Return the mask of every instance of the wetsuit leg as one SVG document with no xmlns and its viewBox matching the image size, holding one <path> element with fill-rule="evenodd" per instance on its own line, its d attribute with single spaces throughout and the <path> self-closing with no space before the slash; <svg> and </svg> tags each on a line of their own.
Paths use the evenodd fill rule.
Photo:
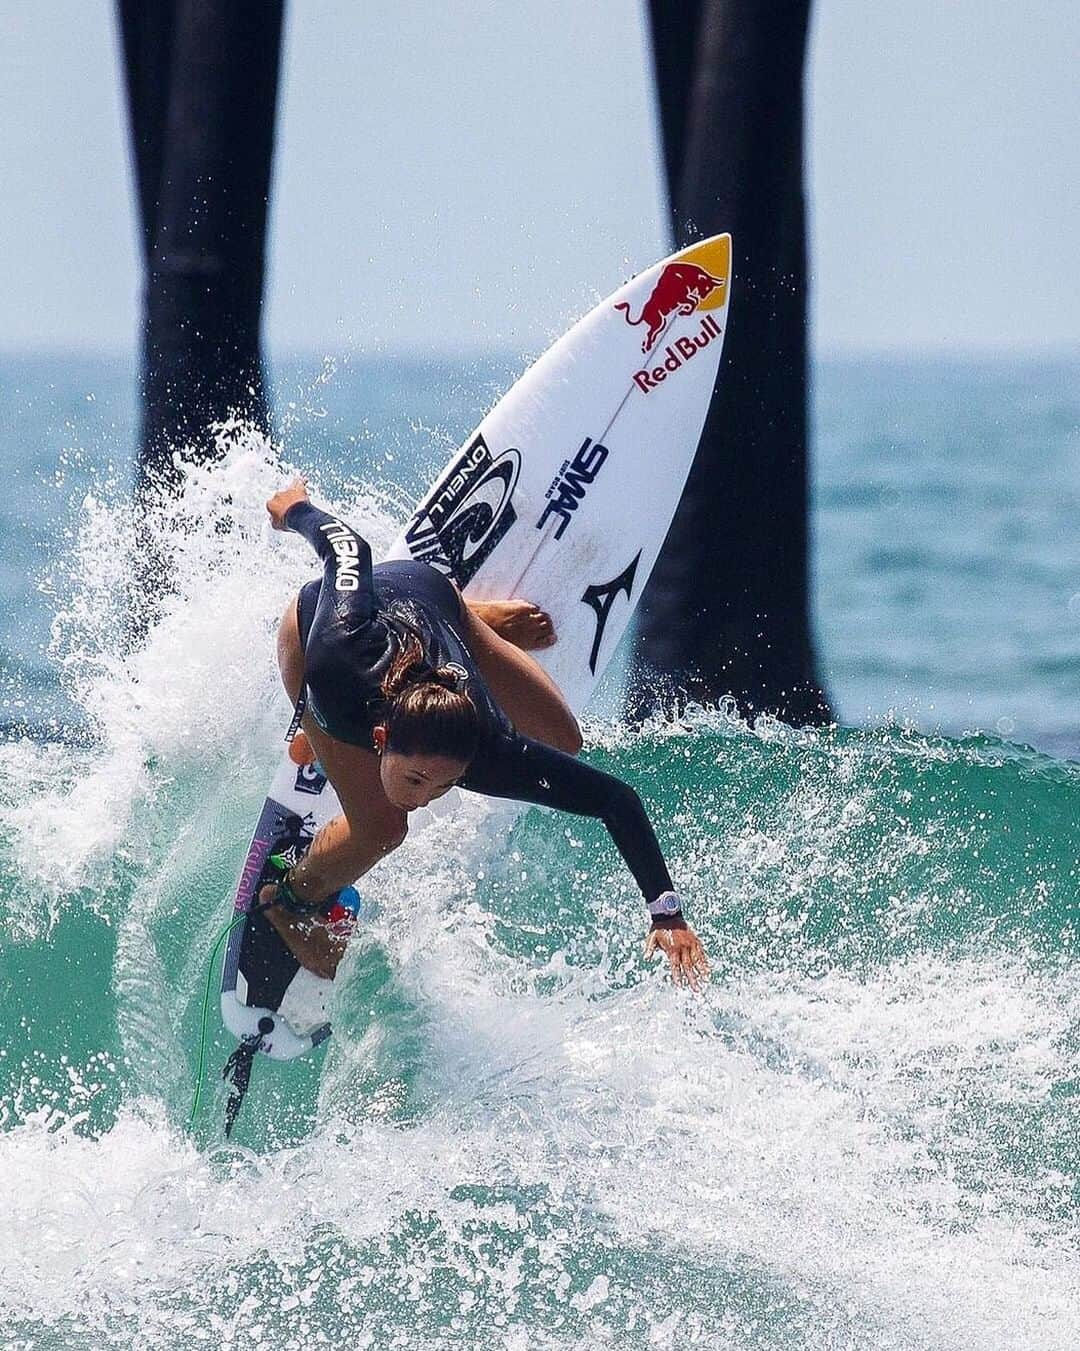
<svg viewBox="0 0 1080 1351">
<path fill-rule="evenodd" d="M 332 738 L 306 713 L 301 725 L 342 804 L 343 815 L 320 832 L 295 878 L 305 900 L 318 900 L 357 879 L 406 838 L 407 815 L 388 801 L 381 787 L 378 758 L 373 751 Z M 278 657 L 284 686 L 293 701 L 298 697 L 304 671 L 304 655 L 300 641 L 300 612 L 306 609 L 302 592 L 299 605 L 291 602 L 284 614 L 278 636 Z"/>
</svg>

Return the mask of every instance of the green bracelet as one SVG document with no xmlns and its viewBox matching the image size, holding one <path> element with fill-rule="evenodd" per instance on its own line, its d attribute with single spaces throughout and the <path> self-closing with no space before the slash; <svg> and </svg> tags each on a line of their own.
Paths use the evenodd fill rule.
<svg viewBox="0 0 1080 1351">
<path fill-rule="evenodd" d="M 319 913 L 325 902 L 317 902 L 305 901 L 296 894 L 291 884 L 292 869 L 291 868 L 277 884 L 277 892 L 274 903 L 280 905 L 292 914 L 299 916 L 309 916 Z"/>
</svg>

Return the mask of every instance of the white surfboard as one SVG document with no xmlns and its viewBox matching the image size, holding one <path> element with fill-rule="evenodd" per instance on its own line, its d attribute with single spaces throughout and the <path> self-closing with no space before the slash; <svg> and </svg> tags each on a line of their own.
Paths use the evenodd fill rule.
<svg viewBox="0 0 1080 1351">
<path fill-rule="evenodd" d="M 593 309 L 539 359 L 486 416 L 423 500 L 389 551 L 388 558 L 422 560 L 450 577 L 473 599 L 527 598 L 551 614 L 559 641 L 537 655 L 576 712 L 583 711 L 631 619 L 679 504 L 712 398 L 724 335 L 731 284 L 731 237 L 722 234 L 680 251 L 639 275 Z M 331 983 L 301 968 L 264 917 L 256 916 L 233 930 L 224 965 L 220 1008 L 227 1027 L 254 1049 L 280 1059 L 299 1055 L 329 1036 Z M 234 909 L 246 914 L 277 848 L 302 852 L 319 827 L 341 812 L 335 793 L 316 767 L 300 767 L 286 757 L 275 776 L 241 875 Z"/>
</svg>

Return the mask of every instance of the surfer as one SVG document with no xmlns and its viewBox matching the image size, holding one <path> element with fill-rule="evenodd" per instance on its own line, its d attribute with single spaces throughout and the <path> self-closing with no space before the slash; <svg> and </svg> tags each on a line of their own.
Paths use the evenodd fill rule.
<svg viewBox="0 0 1080 1351">
<path fill-rule="evenodd" d="M 274 529 L 295 531 L 309 541 L 324 563 L 323 577 L 306 584 L 284 613 L 278 633 L 278 657 L 282 678 L 311 748 L 337 793 L 344 813 L 319 831 L 304 859 L 260 893 L 270 919 L 301 963 L 321 976 L 332 977 L 346 945 L 333 926 L 310 919 L 320 904 L 361 876 L 406 839 L 408 814 L 458 786 L 472 792 L 535 803 L 602 820 L 643 893 L 651 919 L 645 953 L 665 953 L 675 980 L 696 987 L 709 969 L 700 941 L 689 927 L 650 822 L 635 791 L 625 783 L 574 758 L 583 746 L 577 722 L 555 683 L 526 652 L 556 641 L 550 618 L 525 601 L 466 603 L 454 583 L 426 563 L 395 561 L 373 566 L 369 545 L 350 526 L 311 503 L 303 480 L 298 479 L 266 502 Z"/>
</svg>

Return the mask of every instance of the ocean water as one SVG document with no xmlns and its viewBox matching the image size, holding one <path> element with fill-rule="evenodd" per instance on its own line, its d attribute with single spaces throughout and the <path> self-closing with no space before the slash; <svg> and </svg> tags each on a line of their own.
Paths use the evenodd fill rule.
<svg viewBox="0 0 1080 1351">
<path fill-rule="evenodd" d="M 676 990 L 641 958 L 641 902 L 599 827 L 469 799 L 364 880 L 379 912 L 341 968 L 336 1032 L 326 1051 L 295 1065 L 260 1064 L 232 1142 L 223 1141 L 221 1067 L 232 1045 L 211 1011 L 203 1105 L 190 1126 L 206 966 L 289 713 L 272 660 L 275 620 L 312 567 L 302 542 L 271 534 L 261 504 L 291 466 L 385 545 L 417 492 L 521 366 L 517 359 L 280 361 L 275 446 L 233 427 L 220 465 L 189 472 L 179 501 L 135 522 L 128 501 L 134 410 L 132 371 L 119 362 L 54 357 L 7 359 L 0 374 L 0 699 L 0 1197 L 0 1346 L 6 1348 L 513 1348 L 1074 1348 L 1080 1341 L 1080 739 L 1075 722 L 1080 683 L 1080 362 L 826 362 L 817 371 L 813 503 L 815 626 L 838 725 L 818 731 L 740 721 L 726 705 L 632 731 L 618 724 L 613 685 L 588 728 L 588 755 L 633 782 L 645 798 L 715 967 L 703 996 Z M 150 628 L 132 642 L 130 555 L 136 536 L 157 542 L 162 584 L 149 580 Z"/>
</svg>

